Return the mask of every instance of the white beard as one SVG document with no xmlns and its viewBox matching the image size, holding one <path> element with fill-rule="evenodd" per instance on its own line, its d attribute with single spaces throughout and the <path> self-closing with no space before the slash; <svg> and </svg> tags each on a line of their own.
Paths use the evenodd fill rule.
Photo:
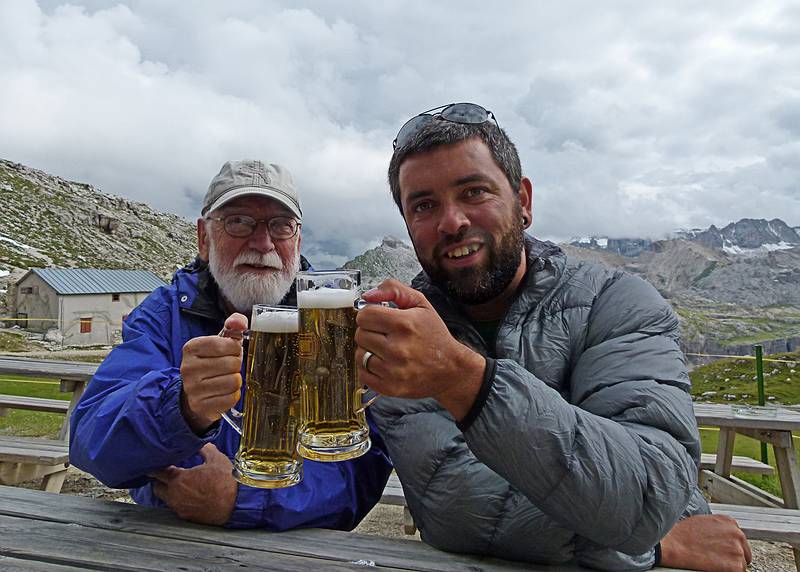
<svg viewBox="0 0 800 572">
<path fill-rule="evenodd" d="M 290 289 L 295 279 L 295 275 L 299 269 L 299 252 L 295 251 L 285 265 L 276 251 L 264 254 L 251 250 L 240 253 L 231 264 L 224 263 L 216 253 L 213 238 L 209 232 L 209 268 L 225 299 L 238 311 L 249 317 L 253 305 L 258 304 L 274 305 L 279 303 Z M 271 272 L 267 275 L 251 273 L 236 269 L 239 264 L 252 264 L 275 268 L 277 272 Z"/>
</svg>

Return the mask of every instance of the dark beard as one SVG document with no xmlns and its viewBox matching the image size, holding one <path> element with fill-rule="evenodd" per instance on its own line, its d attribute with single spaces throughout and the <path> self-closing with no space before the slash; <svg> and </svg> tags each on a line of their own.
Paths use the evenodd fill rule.
<svg viewBox="0 0 800 572">
<path fill-rule="evenodd" d="M 512 218 L 511 230 L 504 234 L 498 246 L 491 235 L 482 236 L 485 248 L 489 250 L 488 264 L 484 267 L 459 269 L 447 272 L 439 264 L 420 263 L 432 282 L 450 297 L 463 305 L 476 305 L 485 303 L 501 295 L 512 281 L 519 267 L 524 243 L 524 238 L 521 220 L 521 208 L 516 208 Z M 447 241 L 454 244 L 464 239 L 464 232 Z"/>
</svg>

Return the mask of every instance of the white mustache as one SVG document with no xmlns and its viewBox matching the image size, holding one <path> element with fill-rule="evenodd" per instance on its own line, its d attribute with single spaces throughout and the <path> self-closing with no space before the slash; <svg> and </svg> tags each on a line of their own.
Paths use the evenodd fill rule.
<svg viewBox="0 0 800 572">
<path fill-rule="evenodd" d="M 238 255 L 234 261 L 233 266 L 245 265 L 252 265 L 270 267 L 281 271 L 284 267 L 283 262 L 275 250 L 264 254 L 253 251 L 244 252 Z"/>
</svg>

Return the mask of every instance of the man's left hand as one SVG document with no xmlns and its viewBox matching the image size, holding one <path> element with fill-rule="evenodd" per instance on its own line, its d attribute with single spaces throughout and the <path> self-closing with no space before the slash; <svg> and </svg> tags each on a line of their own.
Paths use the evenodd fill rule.
<svg viewBox="0 0 800 572">
<path fill-rule="evenodd" d="M 204 459 L 205 463 L 188 469 L 171 466 L 149 475 L 157 480 L 153 486 L 155 495 L 166 503 L 180 518 L 201 524 L 222 525 L 227 522 L 234 507 L 238 489 L 238 485 L 232 474 L 232 462 L 212 444 L 208 443 L 201 448 L 199 452 Z"/>
<path fill-rule="evenodd" d="M 356 338 L 359 348 L 355 354 L 361 382 L 380 393 L 391 396 L 409 398 L 434 397 L 458 420 L 463 419 L 473 404 L 483 381 L 485 359 L 453 338 L 442 320 L 423 294 L 391 278 L 362 296 L 369 302 L 393 301 L 398 307 L 368 306 L 358 312 Z M 372 352 L 367 369 L 362 368 L 365 351 Z"/>
<path fill-rule="evenodd" d="M 734 519 L 723 515 L 695 515 L 680 521 L 675 525 L 661 542 L 661 566 L 675 568 L 712 572 L 740 572 L 746 569 L 752 559 L 751 550 L 744 534 Z"/>
</svg>

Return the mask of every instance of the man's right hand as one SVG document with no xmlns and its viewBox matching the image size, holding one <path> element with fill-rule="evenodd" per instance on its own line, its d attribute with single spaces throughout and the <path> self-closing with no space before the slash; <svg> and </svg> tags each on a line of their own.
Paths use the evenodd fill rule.
<svg viewBox="0 0 800 572">
<path fill-rule="evenodd" d="M 181 408 L 183 415 L 191 429 L 197 434 L 201 434 L 221 417 L 221 413 L 236 405 L 240 397 L 240 391 L 242 383 L 241 372 L 243 353 L 241 340 L 218 336 L 205 336 L 192 339 L 183 346 L 183 353 L 180 371 L 183 381 L 183 392 L 181 400 Z M 247 319 L 243 314 L 234 313 L 225 321 L 225 328 L 242 332 L 247 329 Z"/>
</svg>

